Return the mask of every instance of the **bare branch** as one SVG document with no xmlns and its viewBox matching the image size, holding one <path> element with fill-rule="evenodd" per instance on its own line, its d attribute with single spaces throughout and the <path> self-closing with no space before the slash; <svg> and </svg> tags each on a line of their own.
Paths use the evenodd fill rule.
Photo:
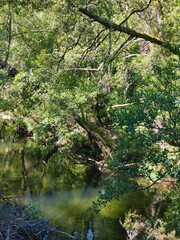
<svg viewBox="0 0 180 240">
<path fill-rule="evenodd" d="M 81 62 L 82 62 L 84 58 L 85 58 L 88 53 L 89 52 L 94 49 L 97 49 L 102 42 L 108 37 L 109 33 L 105 35 L 106 36 L 101 39 L 101 34 L 105 32 L 107 30 L 105 29 L 102 30 L 98 33 L 94 39 L 94 40 L 91 45 L 91 46 L 88 47 L 83 53 Z"/>
<path fill-rule="evenodd" d="M 129 103 L 125 104 L 113 105 L 112 108 L 121 107 L 130 106 L 128 105 L 133 105 L 135 103 Z"/>
<path fill-rule="evenodd" d="M 123 104 L 113 105 L 112 108 L 121 107 L 123 107 L 135 104 L 137 102 L 131 102 L 133 103 L 129 103 Z M 144 98 L 140 98 L 139 101 L 142 102 L 144 101 Z M 130 84 L 129 83 L 129 85 L 130 85 Z"/>
<path fill-rule="evenodd" d="M 151 5 L 152 0 L 150 0 L 148 4 L 145 8 L 139 10 L 135 10 L 131 12 L 128 16 L 129 17 L 125 17 L 127 18 L 121 22 L 119 26 L 123 25 L 134 13 L 137 13 L 145 11 L 148 7 L 149 9 L 150 3 Z"/>
<path fill-rule="evenodd" d="M 133 57 L 139 56 L 141 54 L 131 54 L 126 56 L 125 55 L 124 59 L 128 58 Z"/>
<path fill-rule="evenodd" d="M 113 52 L 111 56 L 108 57 L 110 58 L 106 58 L 104 62 L 104 63 L 108 62 L 107 63 L 104 69 L 103 76 L 107 70 L 108 67 L 115 58 L 119 55 L 122 50 L 134 40 L 130 35 L 120 46 L 120 47 Z"/>
<path fill-rule="evenodd" d="M 71 46 L 67 47 L 65 51 L 61 57 L 60 57 L 57 67 L 57 72 L 58 72 L 60 65 L 61 61 L 63 60 L 65 56 L 68 52 L 69 51 L 75 48 L 78 44 L 82 36 L 82 34 L 80 34 L 76 42 Z"/>
</svg>

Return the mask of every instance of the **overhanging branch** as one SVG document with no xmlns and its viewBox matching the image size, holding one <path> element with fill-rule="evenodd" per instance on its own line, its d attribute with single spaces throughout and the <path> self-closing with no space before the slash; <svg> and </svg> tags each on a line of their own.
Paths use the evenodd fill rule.
<svg viewBox="0 0 180 240">
<path fill-rule="evenodd" d="M 163 47 L 171 52 L 176 55 L 180 56 L 180 50 L 168 42 L 154 36 L 144 33 L 136 31 L 127 27 L 122 26 L 107 20 L 98 16 L 92 12 L 85 8 L 81 8 L 83 7 L 79 8 L 79 11 L 90 18 L 99 23 L 107 28 L 117 31 L 125 33 L 131 36 L 132 37 L 141 38 L 147 41 L 149 41 Z"/>
</svg>

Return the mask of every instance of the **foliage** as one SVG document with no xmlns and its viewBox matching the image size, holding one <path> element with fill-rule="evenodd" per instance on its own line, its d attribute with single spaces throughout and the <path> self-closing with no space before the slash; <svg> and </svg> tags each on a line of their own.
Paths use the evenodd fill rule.
<svg viewBox="0 0 180 240">
<path fill-rule="evenodd" d="M 174 193 L 176 194 L 170 194 L 172 195 L 171 198 L 172 201 L 167 210 L 165 213 L 166 228 L 166 232 L 170 232 L 171 231 L 176 230 L 177 237 L 178 236 L 180 236 L 180 229 L 179 224 L 178 224 L 180 220 L 180 216 L 179 211 L 180 213 L 180 207 L 179 198 L 175 197 L 178 196 L 178 193 Z"/>
<path fill-rule="evenodd" d="M 20 137 L 27 136 L 29 132 L 29 125 L 35 140 L 46 152 L 46 163 L 53 161 L 52 154 L 58 152 L 58 164 L 64 164 L 64 158 L 73 162 L 94 163 L 97 168 L 102 164 L 98 162 L 104 160 L 104 166 L 108 167 L 112 173 L 105 183 L 105 191 L 99 195 L 99 199 L 95 204 L 95 209 L 129 191 L 145 190 L 164 178 L 175 179 L 175 184 L 179 183 L 179 149 L 180 127 L 179 122 L 180 90 L 179 49 L 180 44 L 178 35 L 179 29 L 178 15 L 179 11 L 179 1 L 136 1 L 132 0 L 124 1 L 96 1 L 91 2 L 62 0 L 51 0 L 35 1 L 18 0 L 14 1 L 1 1 L 0 6 L 0 56 L 0 105 L 1 117 L 12 116 L 12 122 L 5 127 L 12 130 L 10 135 L 18 132 Z M 175 205 L 166 216 L 172 229 L 177 227 L 170 219 Z M 141 187 L 137 181 L 141 177 L 149 182 L 146 186 Z M 3 137 L 4 123 L 1 127 L 1 137 Z"/>
<path fill-rule="evenodd" d="M 148 186 L 154 185 L 158 181 L 164 178 L 174 178 L 178 180 L 179 172 L 179 149 L 178 151 L 179 143 L 180 128 L 178 119 L 179 109 L 175 104 L 179 91 L 179 73 L 176 69 L 176 65 L 171 68 L 167 66 L 164 68 L 156 66 L 152 67 L 159 70 L 157 74 L 156 70 L 147 77 L 148 85 L 144 81 L 142 86 L 138 85 L 138 88 L 134 92 L 133 99 L 133 103 L 123 107 L 118 107 L 112 110 L 113 124 L 114 122 L 113 130 L 117 143 L 114 156 L 112 160 L 107 162 L 109 167 L 113 169 L 116 173 L 112 180 L 108 181 L 104 194 L 100 194 L 99 198 L 99 202 L 106 202 L 111 199 L 129 191 L 143 190 L 140 186 L 134 184 L 127 179 L 133 179 L 137 177 L 141 177 L 149 179 L 152 183 Z M 167 81 L 169 81 L 170 86 L 168 87 Z"/>
<path fill-rule="evenodd" d="M 145 239 L 143 238 L 150 239 L 161 239 L 159 238 L 168 239 L 175 239 L 175 231 L 173 231 L 170 233 L 166 234 L 165 231 L 165 227 L 164 229 L 165 223 L 161 221 L 163 220 L 157 219 L 152 219 L 151 221 L 144 219 L 140 214 L 139 216 L 136 212 L 132 212 L 131 210 L 125 215 L 125 219 L 123 222 L 120 218 L 120 223 L 125 229 L 127 233 L 128 237 L 129 240 L 134 239 L 137 237 L 139 238 L 137 239 Z"/>
<path fill-rule="evenodd" d="M 8 182 L 3 181 L 2 183 L 1 181 L 0 190 L 0 199 L 4 199 L 2 198 L 7 197 L 11 195 L 12 191 L 12 190 Z"/>
</svg>

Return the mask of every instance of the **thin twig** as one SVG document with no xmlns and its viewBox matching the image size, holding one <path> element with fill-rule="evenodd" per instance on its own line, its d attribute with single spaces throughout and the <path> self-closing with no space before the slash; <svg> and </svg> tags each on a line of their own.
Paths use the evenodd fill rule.
<svg viewBox="0 0 180 240">
<path fill-rule="evenodd" d="M 58 230 L 57 229 L 48 227 L 50 230 L 56 232 L 67 236 L 73 239 L 77 239 L 77 238 L 65 232 Z"/>
<path fill-rule="evenodd" d="M 119 25 L 120 26 L 122 26 L 134 13 L 137 13 L 145 11 L 150 5 L 152 1 L 153 0 L 150 0 L 148 4 L 145 8 L 137 10 L 132 11 L 128 16 L 127 18 L 126 16 L 126 19 L 122 21 Z"/>
<path fill-rule="evenodd" d="M 7 234 L 6 239 L 6 240 L 10 240 L 10 224 L 8 224 Z"/>
</svg>

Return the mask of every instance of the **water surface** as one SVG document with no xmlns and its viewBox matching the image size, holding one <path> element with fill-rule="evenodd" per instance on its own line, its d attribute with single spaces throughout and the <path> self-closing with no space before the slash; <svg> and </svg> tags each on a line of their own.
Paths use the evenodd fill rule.
<svg viewBox="0 0 180 240">
<path fill-rule="evenodd" d="M 50 219 L 64 231 L 77 237 L 77 239 L 116 240 L 126 239 L 125 231 L 121 226 L 119 222 L 120 218 L 124 219 L 124 214 L 130 209 L 138 209 L 139 212 L 146 213 L 151 196 L 144 193 L 133 193 L 123 197 L 108 204 L 106 208 L 102 207 L 101 211 L 98 215 L 88 209 L 92 206 L 93 201 L 96 201 L 99 190 L 103 189 L 102 180 L 102 176 L 95 171 L 91 166 L 87 166 L 83 164 L 74 164 L 62 162 L 62 160 L 55 155 L 46 166 L 42 164 L 40 160 L 42 156 L 42 149 L 29 140 L 23 140 L 15 142 L 6 142 L 0 139 L 0 180 L 8 184 L 13 195 L 18 196 L 23 196 L 26 201 L 37 204 L 44 213 L 44 216 Z M 67 239 L 64 235 L 62 239 Z"/>
</svg>

